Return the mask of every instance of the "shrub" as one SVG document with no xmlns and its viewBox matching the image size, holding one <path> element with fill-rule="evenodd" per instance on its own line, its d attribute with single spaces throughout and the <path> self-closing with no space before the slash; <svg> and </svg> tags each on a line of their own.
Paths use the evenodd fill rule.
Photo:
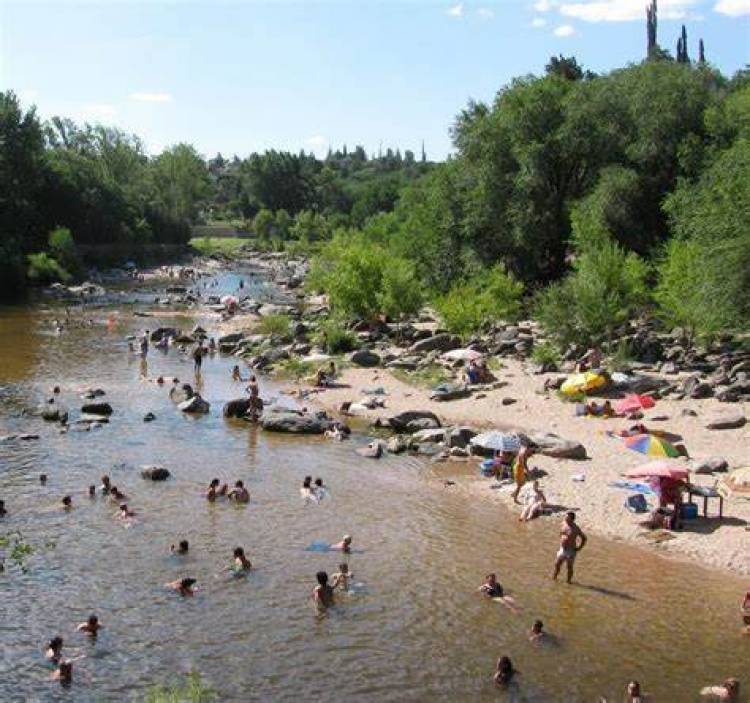
<svg viewBox="0 0 750 703">
<path fill-rule="evenodd" d="M 548 342 L 544 342 L 535 346 L 532 351 L 531 357 L 534 362 L 543 366 L 549 366 L 551 365 L 558 366 L 561 360 L 561 359 L 558 349 L 552 344 Z"/>
<path fill-rule="evenodd" d="M 333 318 L 329 318 L 320 324 L 316 335 L 315 340 L 328 354 L 339 354 L 348 352 L 354 350 L 358 345 L 358 339 L 351 331 L 346 329 L 340 320 Z"/>
<path fill-rule="evenodd" d="M 509 320 L 516 319 L 521 312 L 521 297 L 524 285 L 519 282 L 501 265 L 496 266 L 452 287 L 449 292 L 435 301 L 435 306 L 447 328 L 451 331 L 465 337 L 479 330 L 485 322 L 502 319 Z"/>
<path fill-rule="evenodd" d="M 260 334 L 269 335 L 284 338 L 290 336 L 291 326 L 291 321 L 287 315 L 269 315 L 262 318 L 258 324 L 258 330 Z"/>
<path fill-rule="evenodd" d="M 293 379 L 298 382 L 303 378 L 312 376 L 317 369 L 317 363 L 309 361 L 304 361 L 296 357 L 292 357 L 278 364 L 276 371 L 276 375 L 281 378 L 288 378 Z"/>
<path fill-rule="evenodd" d="M 71 275 L 60 265 L 56 259 L 43 252 L 35 254 L 31 254 L 27 256 L 28 265 L 27 272 L 28 279 L 34 283 L 44 285 L 55 282 L 66 282 L 71 279 Z"/>
</svg>

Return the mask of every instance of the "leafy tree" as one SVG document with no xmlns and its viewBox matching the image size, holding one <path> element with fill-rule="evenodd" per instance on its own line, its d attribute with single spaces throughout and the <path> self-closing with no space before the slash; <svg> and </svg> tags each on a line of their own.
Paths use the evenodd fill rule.
<svg viewBox="0 0 750 703">
<path fill-rule="evenodd" d="M 399 320 L 402 316 L 417 313 L 421 307 L 424 299 L 420 282 L 413 263 L 405 259 L 397 257 L 389 257 L 383 270 L 380 290 L 378 294 L 378 302 L 379 310 L 394 320 Z"/>
<path fill-rule="evenodd" d="M 276 218 L 272 212 L 266 208 L 262 208 L 255 216 L 253 220 L 253 229 L 256 235 L 263 239 L 270 239 L 274 234 Z"/>
</svg>

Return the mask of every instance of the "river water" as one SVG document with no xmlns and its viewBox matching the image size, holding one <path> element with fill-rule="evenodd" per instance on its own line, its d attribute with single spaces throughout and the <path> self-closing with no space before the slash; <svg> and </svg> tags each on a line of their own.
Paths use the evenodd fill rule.
<svg viewBox="0 0 750 703">
<path fill-rule="evenodd" d="M 140 700 L 151 686 L 196 669 L 225 701 L 347 700 L 352 701 L 597 701 L 600 695 L 620 702 L 627 680 L 638 677 L 658 701 L 694 701 L 701 686 L 739 675 L 750 688 L 750 638 L 740 638 L 739 600 L 746 586 L 740 579 L 664 559 L 651 552 L 593 538 L 578 560 L 577 585 L 553 584 L 549 575 L 557 544 L 556 519 L 521 525 L 501 507 L 473 499 L 465 484 L 477 480 L 472 466 L 439 464 L 407 456 L 363 461 L 352 451 L 365 437 L 335 445 L 321 438 L 291 438 L 266 434 L 243 422 L 222 419 L 221 405 L 242 392 L 229 378 L 234 358 L 210 357 L 204 361 L 202 395 L 212 403 L 210 416 L 188 417 L 176 410 L 165 390 L 143 379 L 165 374 L 192 381 L 192 362 L 173 349 L 167 354 L 152 350 L 145 368 L 128 354 L 124 336 L 177 321 L 187 331 L 198 322 L 212 332 L 209 318 L 137 317 L 121 308 L 111 329 L 103 323 L 113 310 L 88 310 L 96 325 L 53 335 L 51 321 L 61 310 L 41 305 L 0 309 L 0 435 L 35 431 L 40 440 L 0 442 L 0 495 L 10 513 L 0 523 L 0 535 L 17 530 L 35 548 L 24 573 L 7 563 L 0 580 L 0 700 Z M 86 432 L 59 433 L 59 427 L 21 414 L 21 409 L 42 401 L 56 383 L 75 420 L 85 387 L 102 387 L 115 411 L 108 426 Z M 317 619 L 308 599 L 317 570 L 336 571 L 338 555 L 304 551 L 313 540 L 338 541 L 345 532 L 353 535 L 355 552 L 347 561 L 362 591 L 341 598 L 325 619 Z M 70 690 L 52 682 L 42 654 L 43 643 L 56 634 L 65 636 L 67 656 L 80 656 Z M 112 519 L 115 506 L 101 497 L 90 501 L 85 490 L 107 472 L 139 516 L 130 529 Z M 207 504 L 202 491 L 214 475 L 224 481 L 244 480 L 252 495 L 250 505 Z M 476 593 L 487 571 L 494 571 L 519 604 L 518 615 Z M 497 657 L 509 654 L 520 672 L 517 687 L 502 693 L 490 681 Z M 303 504 L 298 489 L 306 474 L 323 477 L 332 494 L 319 505 Z M 247 579 L 230 579 L 222 572 L 237 545 L 242 545 L 257 568 Z M 194 576 L 202 590 L 193 599 L 182 599 L 162 585 L 183 576 Z M 93 611 L 106 627 L 94 644 L 72 630 Z M 160 485 L 139 478 L 139 464 L 166 465 L 175 478 Z M 544 647 L 530 644 L 526 632 L 537 617 L 557 639 Z M 169 545 L 183 538 L 190 540 L 190 555 L 182 559 L 169 554 Z M 63 495 L 72 494 L 75 508 L 67 514 L 58 508 Z M 262 395 L 277 396 L 279 387 L 262 378 Z M 459 480 L 456 487 L 443 487 L 447 476 Z M 151 410 L 158 418 L 149 424 L 141 419 Z M 50 477 L 45 487 L 37 479 L 42 471 Z"/>
</svg>

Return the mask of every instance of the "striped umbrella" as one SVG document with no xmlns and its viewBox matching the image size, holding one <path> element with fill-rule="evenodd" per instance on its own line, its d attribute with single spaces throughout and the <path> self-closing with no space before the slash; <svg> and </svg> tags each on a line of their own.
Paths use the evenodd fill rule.
<svg viewBox="0 0 750 703">
<path fill-rule="evenodd" d="M 664 439 L 648 434 L 641 434 L 625 438 L 624 442 L 626 447 L 632 450 L 648 456 L 665 457 L 670 457 L 675 458 L 680 456 L 680 453 L 674 445 Z"/>
<path fill-rule="evenodd" d="M 489 431 L 478 435 L 471 439 L 471 444 L 487 449 L 504 452 L 511 452 L 515 453 L 519 451 L 521 447 L 521 439 L 516 433 L 504 433 L 497 431 Z"/>
</svg>

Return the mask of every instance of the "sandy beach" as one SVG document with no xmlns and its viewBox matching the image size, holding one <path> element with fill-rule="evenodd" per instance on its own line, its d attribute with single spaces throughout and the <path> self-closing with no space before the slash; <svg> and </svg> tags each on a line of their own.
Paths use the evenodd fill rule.
<svg viewBox="0 0 750 703">
<path fill-rule="evenodd" d="M 542 390 L 546 375 L 529 375 L 519 362 L 505 361 L 504 368 L 494 374 L 508 385 L 470 398 L 446 402 L 430 401 L 428 390 L 404 383 L 382 369 L 346 369 L 341 372 L 340 387 L 328 389 L 315 395 L 315 403 L 334 413 L 345 400 L 359 400 L 363 387 L 382 386 L 386 389 L 385 407 L 364 412 L 366 418 L 386 417 L 407 410 L 430 410 L 446 425 L 467 425 L 475 428 L 512 427 L 522 430 L 550 432 L 583 443 L 590 459 L 582 461 L 565 460 L 536 455 L 529 468 L 537 467 L 548 474 L 540 481 L 548 502 L 578 511 L 578 522 L 586 532 L 616 540 L 625 540 L 676 558 L 688 559 L 744 575 L 750 574 L 750 501 L 724 500 L 724 520 L 718 520 L 718 500 L 709 502 L 709 519 L 686 521 L 684 530 L 668 533 L 671 538 L 656 544 L 653 539 L 654 533 L 641 526 L 644 516 L 631 513 L 622 506 L 629 491 L 611 487 L 610 483 L 622 479 L 621 472 L 649 461 L 648 457 L 625 448 L 620 440 L 609 436 L 605 432 L 623 430 L 633 423 L 623 418 L 599 419 L 575 416 L 573 406 Z M 709 399 L 682 401 L 661 400 L 645 416 L 643 422 L 651 429 L 664 430 L 681 435 L 693 461 L 718 456 L 726 459 L 731 470 L 747 463 L 750 443 L 750 424 L 739 429 L 714 431 L 704 428 L 708 418 L 718 412 L 738 407 Z M 449 470 L 442 475 L 456 481 L 455 489 L 466 492 L 467 500 L 485 500 L 501 502 L 510 510 L 521 511 L 512 501 L 509 489 L 490 489 L 494 481 L 467 476 L 466 461 L 473 467 L 479 462 L 475 456 L 468 459 L 450 459 L 456 468 L 455 477 Z M 712 486 L 721 475 L 691 475 L 692 484 Z M 503 406 L 503 398 L 514 398 L 517 402 Z M 695 410 L 696 416 L 682 414 L 685 408 Z M 559 521 L 559 514 L 538 519 Z M 586 477 L 583 481 L 572 480 L 582 474 Z M 702 516 L 702 499 L 697 499 Z"/>
</svg>

